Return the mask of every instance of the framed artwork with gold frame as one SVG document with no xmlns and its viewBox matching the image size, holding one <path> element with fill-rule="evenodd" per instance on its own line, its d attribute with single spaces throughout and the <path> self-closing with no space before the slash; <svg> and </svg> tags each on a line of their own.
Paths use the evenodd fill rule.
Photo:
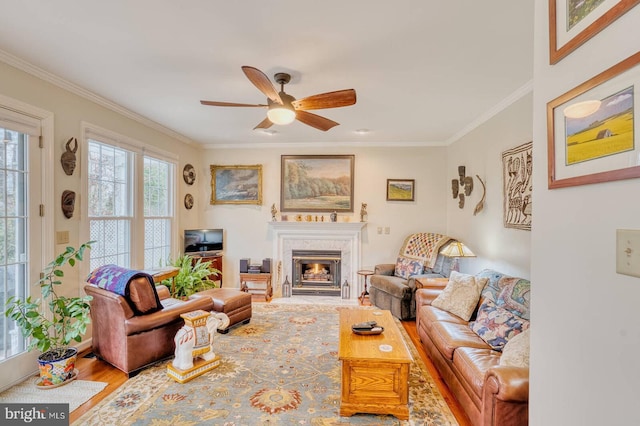
<svg viewBox="0 0 640 426">
<path fill-rule="evenodd" d="M 210 204 L 249 204 L 262 205 L 262 165 L 210 165 L 211 175 L 211 187 L 212 191 Z"/>
<path fill-rule="evenodd" d="M 638 4 L 640 0 L 549 0 L 549 37 L 550 65 L 558 62 Z"/>
<path fill-rule="evenodd" d="M 553 100 L 547 104 L 548 160 L 548 188 L 552 189 L 640 177 L 640 148 L 635 143 L 635 135 L 639 130 L 635 115 L 635 105 L 638 101 L 633 88 L 640 86 L 640 51 Z"/>
</svg>

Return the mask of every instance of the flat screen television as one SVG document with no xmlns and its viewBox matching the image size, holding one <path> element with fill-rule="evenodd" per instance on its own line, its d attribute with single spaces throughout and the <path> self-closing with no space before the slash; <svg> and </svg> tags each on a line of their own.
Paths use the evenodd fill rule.
<svg viewBox="0 0 640 426">
<path fill-rule="evenodd" d="M 194 254 L 208 252 L 223 251 L 223 229 L 193 229 L 184 231 L 184 254 Z"/>
</svg>

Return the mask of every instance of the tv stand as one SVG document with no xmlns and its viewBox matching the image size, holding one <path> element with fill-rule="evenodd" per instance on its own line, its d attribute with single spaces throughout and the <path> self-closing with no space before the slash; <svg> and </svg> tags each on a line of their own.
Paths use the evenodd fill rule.
<svg viewBox="0 0 640 426">
<path fill-rule="evenodd" d="M 213 274 L 209 276 L 209 279 L 213 281 L 219 281 L 220 287 L 222 289 L 223 279 L 223 269 L 222 264 L 223 256 L 221 252 L 216 252 L 211 251 L 207 252 L 198 252 L 188 253 L 193 259 L 193 264 L 199 260 L 202 262 L 211 262 L 210 267 L 219 270 L 221 274 Z"/>
</svg>

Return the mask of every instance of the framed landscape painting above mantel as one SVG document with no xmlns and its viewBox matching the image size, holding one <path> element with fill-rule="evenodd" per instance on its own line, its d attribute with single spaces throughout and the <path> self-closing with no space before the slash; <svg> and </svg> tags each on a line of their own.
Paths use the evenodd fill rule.
<svg viewBox="0 0 640 426">
<path fill-rule="evenodd" d="M 280 212 L 354 212 L 354 155 L 281 155 L 281 189 Z"/>
</svg>

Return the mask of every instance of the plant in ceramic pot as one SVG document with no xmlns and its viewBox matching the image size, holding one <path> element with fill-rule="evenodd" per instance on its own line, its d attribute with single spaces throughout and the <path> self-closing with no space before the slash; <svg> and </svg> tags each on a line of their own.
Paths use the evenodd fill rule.
<svg viewBox="0 0 640 426">
<path fill-rule="evenodd" d="M 85 250 L 90 249 L 93 240 L 75 248 L 69 247 L 46 266 L 36 284 L 40 286 L 42 298 L 34 300 L 30 295 L 25 299 L 13 296 L 7 300 L 5 316 L 16 321 L 24 337 L 29 338 L 28 350 L 36 348 L 43 352 L 38 358 L 41 379 L 38 385 L 45 386 L 59 385 L 74 378 L 74 372 L 77 349 L 69 346 L 72 341 L 80 342 L 90 322 L 90 306 L 91 296 L 77 297 L 66 297 L 57 293 L 56 288 L 63 283 L 60 279 L 64 277 L 63 267 L 67 265 L 73 267 L 78 261 L 82 261 Z"/>
<path fill-rule="evenodd" d="M 212 275 L 219 275 L 220 271 L 215 268 L 211 268 L 211 261 L 202 262 L 202 259 L 196 259 L 190 255 L 184 254 L 176 259 L 172 265 L 179 268 L 179 272 L 174 278 L 163 281 L 162 284 L 168 285 L 166 286 L 172 289 L 172 297 L 179 298 L 186 298 L 197 292 L 217 287 L 217 283 L 209 278 Z"/>
</svg>

